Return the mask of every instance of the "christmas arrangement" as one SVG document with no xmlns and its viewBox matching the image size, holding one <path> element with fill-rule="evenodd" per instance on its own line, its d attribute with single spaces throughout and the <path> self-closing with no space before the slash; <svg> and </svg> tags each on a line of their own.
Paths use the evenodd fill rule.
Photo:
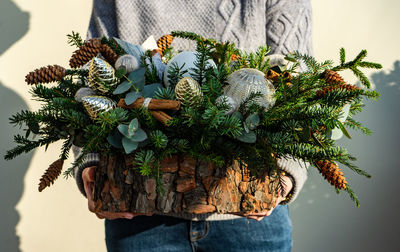
<svg viewBox="0 0 400 252">
<path fill-rule="evenodd" d="M 76 167 L 80 166 L 88 153 L 100 153 L 100 161 L 97 167 L 94 197 L 98 210 L 144 212 L 152 211 L 201 213 L 252 212 L 263 211 L 273 205 L 276 193 L 284 193 L 283 171 L 277 166 L 277 159 L 291 157 L 315 167 L 338 192 L 347 191 L 358 207 L 359 202 L 339 167 L 339 163 L 366 177 L 371 176 L 354 165 L 355 158 L 344 148 L 337 145 L 336 141 L 342 134 L 351 139 L 347 128 L 357 129 L 366 134 L 370 134 L 369 130 L 352 117 L 362 111 L 364 98 L 376 99 L 380 94 L 370 89 L 370 82 L 360 69 L 365 68 L 379 69 L 382 65 L 364 60 L 367 54 L 364 49 L 352 60 L 346 61 L 345 49 L 340 49 L 340 64 L 335 67 L 332 61 L 317 62 L 313 57 L 296 52 L 278 60 L 276 55 L 269 55 L 269 49 L 265 44 L 253 52 L 241 51 L 228 41 L 223 43 L 189 32 L 175 31 L 157 40 L 157 49 L 148 50 L 115 38 L 90 39 L 84 42 L 77 33 L 68 34 L 70 44 L 78 47 L 69 61 L 70 69 L 55 65 L 40 68 L 28 74 L 25 81 L 31 86 L 32 97 L 44 104 L 37 112 L 22 111 L 9 118 L 12 124 L 24 126 L 25 134 L 13 136 L 17 146 L 5 155 L 6 160 L 40 147 L 63 140 L 60 158 L 50 165 L 40 180 L 39 191 L 51 185 L 59 175 L 73 145 L 81 147 L 81 154 L 64 174 L 69 177 Z M 196 51 L 175 52 L 170 45 L 176 36 L 196 42 Z M 359 78 L 362 87 L 346 83 L 338 72 L 349 69 Z"/>
</svg>

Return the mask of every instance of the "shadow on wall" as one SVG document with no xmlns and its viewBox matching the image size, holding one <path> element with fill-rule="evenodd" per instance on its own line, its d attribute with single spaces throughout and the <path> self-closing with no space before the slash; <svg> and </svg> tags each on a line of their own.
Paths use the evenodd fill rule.
<svg viewBox="0 0 400 252">
<path fill-rule="evenodd" d="M 294 231 L 294 252 L 322 251 L 326 252 L 347 251 L 362 252 L 383 251 L 400 251 L 400 245 L 398 241 L 398 229 L 400 222 L 398 211 L 400 204 L 397 194 L 400 190 L 399 180 L 400 176 L 400 140 L 400 118 L 398 114 L 400 110 L 400 61 L 394 61 L 390 71 L 386 70 L 372 74 L 371 79 L 381 96 L 377 102 L 367 101 L 364 111 L 355 118 L 373 131 L 372 136 L 364 136 L 360 132 L 350 131 L 353 140 L 342 138 L 339 143 L 349 150 L 357 158 L 356 165 L 371 174 L 373 178 L 367 179 L 353 173 L 346 167 L 341 166 L 344 173 L 360 200 L 361 204 L 360 208 L 356 208 L 346 194 L 336 195 L 334 191 L 313 167 L 310 172 L 308 180 L 298 198 L 291 206 Z"/>
<path fill-rule="evenodd" d="M 23 36 L 25 35 L 29 28 L 29 13 L 21 11 L 18 6 L 14 5 L 16 4 L 9 0 L 0 0 L 0 32 L 1 36 L 0 43 L 0 56 L 10 47 Z"/>
<path fill-rule="evenodd" d="M 23 181 L 33 153 L 26 154 L 11 161 L 5 161 L 4 158 L 5 151 L 15 146 L 11 137 L 21 131 L 17 128 L 15 128 L 9 124 L 8 119 L 11 115 L 21 110 L 27 110 L 27 105 L 21 97 L 12 90 L 6 87 L 0 82 L 0 118 L 1 116 L 0 125 L 0 186 L 0 251 L 15 252 L 20 251 L 19 246 L 19 238 L 16 233 L 16 226 L 20 220 L 19 215 L 15 208 L 22 195 L 24 187 Z M 0 56 L 9 48 L 23 36 L 25 35 L 29 27 L 29 13 L 21 11 L 11 0 L 0 0 Z"/>
</svg>

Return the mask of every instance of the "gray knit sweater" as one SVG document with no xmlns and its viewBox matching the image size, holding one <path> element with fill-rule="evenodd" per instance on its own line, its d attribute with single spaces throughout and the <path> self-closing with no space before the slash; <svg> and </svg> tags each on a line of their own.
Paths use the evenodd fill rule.
<svg viewBox="0 0 400 252">
<path fill-rule="evenodd" d="M 233 41 L 240 49 L 253 50 L 266 43 L 270 46 L 272 53 L 286 54 L 295 50 L 312 55 L 311 36 L 311 8 L 309 0 L 177 0 L 94 0 L 93 8 L 88 33 L 88 38 L 105 36 L 116 37 L 134 44 L 141 44 L 151 35 L 157 38 L 174 30 L 181 30 L 192 31 L 207 37 L 213 37 L 220 41 Z M 295 183 L 290 203 L 296 198 L 307 177 L 306 166 L 292 159 L 280 159 L 278 164 L 293 177 Z M 234 215 L 224 214 L 213 214 L 197 215 L 182 214 L 173 216 L 196 220 L 220 220 L 238 218 Z M 79 188 L 84 193 L 81 173 L 84 168 L 96 164 L 98 158 L 98 154 L 88 154 L 85 165 L 76 170 L 75 174 Z M 193 47 L 187 41 L 176 39 L 173 43 L 174 48 L 183 49 L 189 49 Z"/>
</svg>

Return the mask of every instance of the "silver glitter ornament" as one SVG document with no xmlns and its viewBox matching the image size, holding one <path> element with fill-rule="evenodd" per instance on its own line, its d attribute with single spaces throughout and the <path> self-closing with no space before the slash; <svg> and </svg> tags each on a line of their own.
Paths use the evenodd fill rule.
<svg viewBox="0 0 400 252">
<path fill-rule="evenodd" d="M 110 93 L 119 82 L 119 79 L 115 75 L 115 71 L 113 67 L 109 63 L 102 59 L 95 56 L 90 62 L 89 73 L 89 84 L 91 88 L 103 94 Z"/>
<path fill-rule="evenodd" d="M 252 93 L 260 92 L 263 95 L 255 100 L 257 104 L 268 109 L 274 105 L 275 101 L 274 95 L 275 89 L 273 85 L 270 81 L 265 79 L 264 73 L 256 69 L 250 68 L 244 68 L 236 71 L 230 74 L 227 78 L 228 85 L 224 87 L 224 94 L 230 97 L 238 104 L 242 103 Z"/>
<path fill-rule="evenodd" d="M 123 68 L 124 69 L 129 73 L 140 68 L 140 64 L 138 60 L 135 56 L 126 54 L 127 55 L 123 55 L 118 58 L 115 64 L 115 69 L 117 69 L 118 70 Z"/>
<path fill-rule="evenodd" d="M 117 103 L 112 100 L 106 97 L 100 96 L 86 96 L 82 98 L 82 102 L 89 115 L 92 119 L 95 119 L 99 113 L 106 112 L 117 107 Z"/>
</svg>

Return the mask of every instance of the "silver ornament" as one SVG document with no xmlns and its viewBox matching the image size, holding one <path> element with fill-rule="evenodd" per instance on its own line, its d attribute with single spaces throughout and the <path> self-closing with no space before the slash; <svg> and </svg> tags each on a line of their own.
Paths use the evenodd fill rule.
<svg viewBox="0 0 400 252">
<path fill-rule="evenodd" d="M 115 77 L 115 71 L 113 67 L 109 63 L 102 59 L 94 56 L 90 63 L 89 74 L 89 83 L 90 87 L 99 92 L 105 94 L 110 93 L 113 89 L 119 82 L 119 79 Z"/>
<path fill-rule="evenodd" d="M 135 56 L 126 54 L 127 55 L 123 55 L 118 58 L 115 64 L 115 69 L 119 70 L 119 69 L 123 68 L 124 69 L 129 73 L 140 68 L 140 64 L 138 60 Z"/>
<path fill-rule="evenodd" d="M 221 104 L 225 104 L 229 107 L 225 112 L 226 115 L 230 115 L 238 109 L 238 103 L 231 97 L 225 95 L 221 95 L 215 100 L 216 104 L 223 105 Z"/>
<path fill-rule="evenodd" d="M 224 94 L 232 98 L 237 104 L 241 104 L 252 93 L 260 92 L 263 95 L 255 100 L 257 104 L 268 109 L 274 105 L 275 101 L 274 94 L 275 94 L 275 90 L 273 85 L 270 81 L 265 79 L 264 73 L 256 69 L 250 68 L 244 68 L 236 71 L 230 74 L 227 79 L 228 85 L 224 87 Z"/>
<path fill-rule="evenodd" d="M 86 96 L 91 96 L 95 95 L 95 92 L 90 88 L 87 87 L 83 87 L 79 89 L 76 93 L 74 97 L 76 101 L 81 102 L 82 102 L 82 98 Z"/>
<path fill-rule="evenodd" d="M 82 102 L 89 115 L 92 119 L 95 119 L 99 113 L 106 112 L 117 107 L 117 103 L 112 100 L 106 97 L 102 96 L 86 96 L 82 98 Z"/>
</svg>

